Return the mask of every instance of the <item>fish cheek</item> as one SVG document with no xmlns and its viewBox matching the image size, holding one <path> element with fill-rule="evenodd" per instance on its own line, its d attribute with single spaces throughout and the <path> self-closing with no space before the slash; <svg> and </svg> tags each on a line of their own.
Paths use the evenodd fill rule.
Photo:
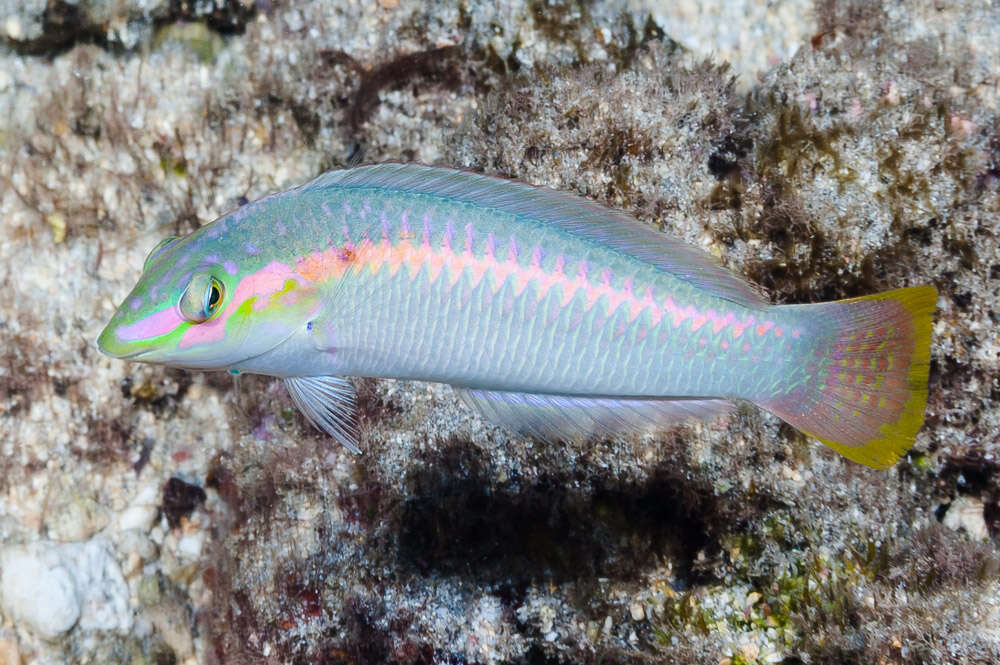
<svg viewBox="0 0 1000 665">
<path fill-rule="evenodd" d="M 249 297 L 228 317 L 225 326 L 225 341 L 234 349 L 243 347 L 251 337 L 251 333 L 255 326 L 255 319 L 262 313 L 254 312 L 253 308 L 256 297 Z"/>
<path fill-rule="evenodd" d="M 300 300 L 291 306 L 274 302 L 269 306 L 258 309 L 254 307 L 255 301 L 258 306 L 261 301 L 251 297 L 241 304 L 230 316 L 226 326 L 226 338 L 227 346 L 234 351 L 238 351 L 240 356 L 235 362 L 256 356 L 271 350 L 305 325 L 312 311 L 308 303 Z"/>
</svg>

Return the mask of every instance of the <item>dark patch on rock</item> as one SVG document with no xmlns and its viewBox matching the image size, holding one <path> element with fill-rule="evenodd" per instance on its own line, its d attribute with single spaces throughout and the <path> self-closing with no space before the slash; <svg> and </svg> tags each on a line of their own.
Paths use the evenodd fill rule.
<svg viewBox="0 0 1000 665">
<path fill-rule="evenodd" d="M 883 32 L 887 21 L 885 10 L 879 3 L 868 0 L 817 0 L 814 5 L 817 23 L 818 33 L 824 35 L 839 31 L 843 32 L 857 43 L 869 40 Z"/>
<path fill-rule="evenodd" d="M 968 311 L 973 300 L 973 296 L 971 292 L 966 291 L 959 293 L 953 293 L 952 298 L 958 308 L 962 311 Z"/>
<path fill-rule="evenodd" d="M 163 489 L 162 496 L 161 509 L 170 528 L 177 528 L 181 523 L 181 519 L 188 516 L 206 500 L 206 493 L 202 487 L 187 482 L 177 477 L 173 477 L 168 480 Z"/>
<path fill-rule="evenodd" d="M 93 44 L 116 52 L 130 52 L 138 48 L 138 44 L 124 44 L 105 18 L 93 16 L 86 3 L 72 3 L 65 0 L 49 0 L 39 19 L 42 29 L 37 37 L 18 39 L 5 37 L 4 41 L 9 48 L 22 55 L 53 57 L 65 52 L 78 44 Z M 203 21 L 208 28 L 223 35 L 243 34 L 248 23 L 258 14 L 260 2 L 243 2 L 239 0 L 224 0 L 205 3 L 182 0 L 170 0 L 166 9 L 151 12 L 129 11 L 122 19 L 131 30 L 151 35 L 156 28 L 178 22 Z"/>
<path fill-rule="evenodd" d="M 96 464 L 110 464 L 126 461 L 130 461 L 134 454 L 133 432 L 129 426 L 120 420 L 88 419 L 88 435 L 87 440 L 71 445 L 71 453 L 80 460 Z"/>
<path fill-rule="evenodd" d="M 717 147 L 709 156 L 707 163 L 708 170 L 717 180 L 722 181 L 740 173 L 741 169 L 746 167 L 745 161 L 753 146 L 752 137 L 746 134 L 738 133 L 732 133 L 724 138 Z"/>
<path fill-rule="evenodd" d="M 607 476 L 578 479 L 568 476 L 546 475 L 529 484 L 497 484 L 483 461 L 472 446 L 457 444 L 442 450 L 405 480 L 409 489 L 398 513 L 398 550 L 392 548 L 399 570 L 420 576 L 447 575 L 467 577 L 469 583 L 493 586 L 549 581 L 555 585 L 571 581 L 588 585 L 601 576 L 628 580 L 666 555 L 674 561 L 680 576 L 685 577 L 697 552 L 708 543 L 707 529 L 691 506 L 683 505 L 676 480 L 664 468 L 639 485 L 620 483 Z M 584 492 L 573 488 L 590 487 Z"/>
<path fill-rule="evenodd" d="M 589 63 L 595 34 L 601 39 L 590 11 L 590 3 L 577 0 L 558 0 L 551 2 L 533 0 L 527 4 L 535 28 L 552 42 L 573 49 L 576 61 L 581 64 Z M 666 37 L 663 30 L 649 14 L 640 26 L 636 24 L 635 17 L 623 18 L 625 33 L 623 41 L 614 40 L 602 44 L 619 68 L 630 68 L 637 53 L 651 41 L 666 40 L 672 53 L 681 49 L 680 45 Z"/>
<path fill-rule="evenodd" d="M 414 85 L 414 92 L 419 95 L 420 85 L 442 86 L 448 89 L 456 89 L 462 83 L 460 61 L 462 57 L 462 50 L 455 45 L 403 55 L 382 64 L 363 74 L 348 111 L 347 124 L 352 135 L 357 135 L 368 118 L 379 104 L 379 94 L 382 90 L 399 88 L 408 85 Z"/>
<path fill-rule="evenodd" d="M 223 35 L 243 34 L 249 21 L 254 19 L 259 11 L 266 10 L 271 3 L 269 0 L 256 0 L 249 2 L 238 0 L 215 0 L 209 3 L 192 2 L 188 0 L 170 0 L 168 10 L 165 16 L 156 22 L 161 25 L 168 22 L 187 21 L 204 21 L 209 28 Z"/>
<path fill-rule="evenodd" d="M 168 368 L 156 370 L 144 380 L 137 382 L 131 378 L 123 379 L 120 385 L 123 394 L 132 399 L 135 405 L 150 410 L 159 417 L 167 418 L 175 413 L 194 380 L 191 373 L 183 370 Z"/>
<path fill-rule="evenodd" d="M 92 24 L 86 10 L 75 3 L 71 3 L 64 0 L 50 0 L 43 11 L 41 17 L 42 28 L 39 37 L 32 39 L 19 39 L 5 38 L 8 47 L 21 54 L 52 57 L 67 50 L 77 43 L 94 43 L 106 45 L 105 35 L 98 27 Z"/>
<path fill-rule="evenodd" d="M 403 413 L 403 408 L 392 399 L 380 395 L 377 389 L 378 384 L 375 379 L 365 378 L 358 378 L 353 381 L 356 394 L 356 407 L 359 423 L 362 427 L 371 426 L 397 415 Z"/>
<path fill-rule="evenodd" d="M 596 653 L 592 651 L 574 653 L 570 655 L 553 648 L 548 650 L 538 644 L 533 644 L 522 656 L 513 660 L 507 661 L 502 665 L 645 665 L 651 662 L 648 655 L 632 653 L 621 653 L 614 650 L 608 650 Z M 694 661 L 683 661 L 691 664 Z"/>
</svg>

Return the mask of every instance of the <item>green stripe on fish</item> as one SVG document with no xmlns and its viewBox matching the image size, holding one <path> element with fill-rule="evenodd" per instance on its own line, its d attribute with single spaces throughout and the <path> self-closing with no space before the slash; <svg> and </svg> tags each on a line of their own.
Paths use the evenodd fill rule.
<svg viewBox="0 0 1000 665">
<path fill-rule="evenodd" d="M 910 447 L 923 421 L 935 290 L 928 286 L 858 299 L 810 306 L 770 306 L 752 287 L 698 251 L 623 214 L 572 195 L 463 171 L 404 164 L 383 164 L 327 173 L 304 186 L 263 198 L 151 253 L 138 283 L 98 340 L 108 355 L 184 367 L 254 372 L 284 378 L 295 402 L 312 423 L 352 449 L 358 449 L 352 392 L 342 376 L 392 377 L 449 383 L 488 418 L 519 432 L 549 440 L 661 428 L 684 420 L 717 417 L 741 400 L 758 404 L 852 459 L 876 467 L 888 466 Z"/>
</svg>

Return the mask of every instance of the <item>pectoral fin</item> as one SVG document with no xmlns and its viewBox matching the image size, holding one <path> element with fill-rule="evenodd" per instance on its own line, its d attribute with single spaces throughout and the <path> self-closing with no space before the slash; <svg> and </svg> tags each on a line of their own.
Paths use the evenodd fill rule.
<svg viewBox="0 0 1000 665">
<path fill-rule="evenodd" d="M 720 416 L 736 408 L 732 402 L 722 399 L 700 398 L 652 399 L 630 399 L 523 393 L 456 388 L 464 402 L 480 411 L 484 417 L 494 423 L 516 432 L 546 441 L 588 438 L 595 435 L 654 430 L 693 420 L 705 420 Z"/>
<path fill-rule="evenodd" d="M 344 378 L 331 376 L 312 376 L 310 377 L 285 377 L 283 381 L 295 405 L 315 427 L 324 431 L 353 452 L 359 454 L 356 408 L 356 396 L 352 384 Z"/>
</svg>

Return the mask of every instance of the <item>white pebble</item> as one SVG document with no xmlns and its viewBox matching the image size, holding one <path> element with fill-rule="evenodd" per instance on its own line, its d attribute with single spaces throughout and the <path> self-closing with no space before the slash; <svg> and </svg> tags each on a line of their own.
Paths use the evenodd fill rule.
<svg viewBox="0 0 1000 665">
<path fill-rule="evenodd" d="M 151 483 L 143 486 L 138 490 L 130 505 L 118 516 L 119 530 L 138 529 L 145 533 L 151 529 L 159 510 L 160 496 L 159 485 Z"/>
<path fill-rule="evenodd" d="M 115 632 L 122 634 L 128 633 L 132 626 L 133 619 L 129 604 L 129 592 L 118 562 L 114 556 L 108 543 L 100 538 L 95 538 L 85 543 L 66 547 L 70 548 L 67 553 L 75 559 L 77 578 L 83 601 L 83 605 L 78 627 L 85 630 Z"/>
<path fill-rule="evenodd" d="M 200 556 L 204 541 L 204 531 L 197 531 L 183 536 L 177 543 L 177 553 L 179 558 L 187 560 L 195 560 Z"/>
<path fill-rule="evenodd" d="M 984 516 L 984 505 L 981 499 L 961 495 L 952 502 L 943 519 L 943 524 L 954 530 L 964 530 L 972 540 L 985 541 L 990 537 Z"/>
<path fill-rule="evenodd" d="M 29 630 L 42 638 L 52 640 L 69 631 L 78 621 L 82 607 L 82 601 L 72 572 L 56 546 L 39 545 L 24 547 L 9 547 L 0 552 L 0 597 L 4 610 L 25 625 Z"/>
<path fill-rule="evenodd" d="M 16 618 L 32 632 L 45 639 L 55 639 L 77 626 L 82 630 L 128 632 L 132 625 L 132 614 L 129 607 L 127 587 L 118 564 L 106 540 L 95 538 L 83 543 L 56 544 L 51 542 L 40 542 L 25 546 L 10 546 L 0 551 L 0 601 L 6 613 Z"/>
<path fill-rule="evenodd" d="M 19 40 L 22 36 L 22 28 L 17 16 L 9 16 L 4 23 L 4 29 L 7 37 L 13 40 Z"/>
</svg>

